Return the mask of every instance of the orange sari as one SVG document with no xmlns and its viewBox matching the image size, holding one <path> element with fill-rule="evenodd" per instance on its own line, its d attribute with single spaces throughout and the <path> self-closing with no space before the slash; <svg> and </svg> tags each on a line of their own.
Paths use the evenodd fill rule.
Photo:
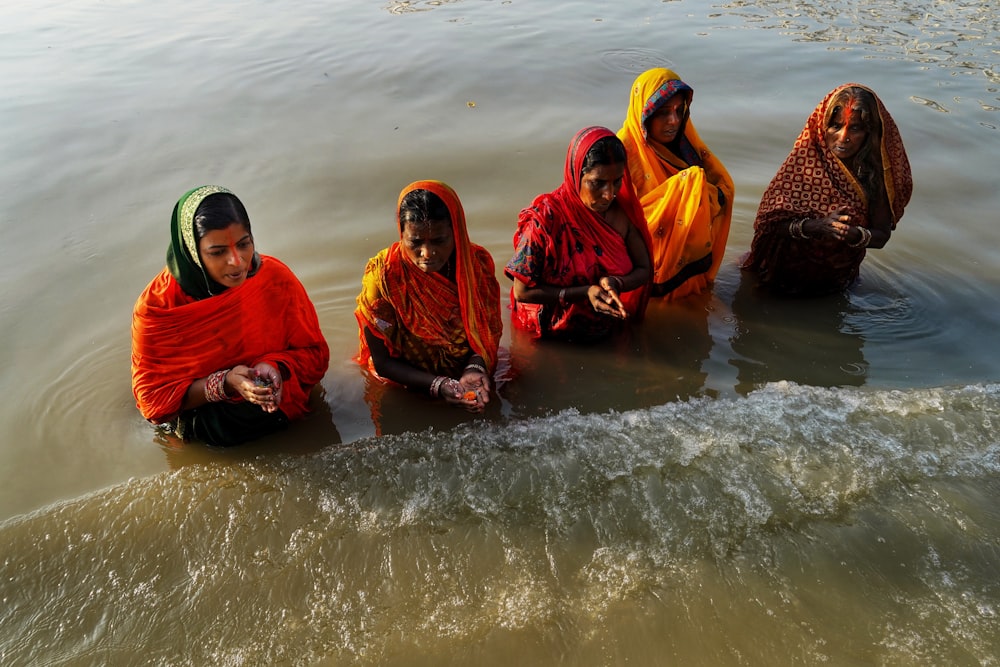
<svg viewBox="0 0 1000 667">
<path fill-rule="evenodd" d="M 499 292 L 493 261 L 489 251 L 469 241 L 464 212 L 457 194 L 443 182 L 429 180 L 412 183 L 400 193 L 397 210 L 405 195 L 414 190 L 427 190 L 438 196 L 448 208 L 455 242 L 455 282 L 439 273 L 424 273 L 405 257 L 398 242 L 378 253 L 366 266 L 355 313 L 359 326 L 359 361 L 377 377 L 365 336 L 366 329 L 382 341 L 391 356 L 436 375 L 459 377 L 470 355 L 477 354 L 486 361 L 488 374 L 492 375 L 496 367 L 498 349 L 502 331 Z"/>
<path fill-rule="evenodd" d="M 642 205 L 652 241 L 653 296 L 664 296 L 669 300 L 703 292 L 711 287 L 722 262 L 732 220 L 734 184 L 723 164 L 702 141 L 689 117 L 684 122 L 682 135 L 671 150 L 653 145 L 647 141 L 646 120 L 674 95 L 684 95 L 689 105 L 694 92 L 672 70 L 659 68 L 646 71 L 633 83 L 626 120 L 617 134 L 627 148 L 629 172 L 633 185 Z"/>
<path fill-rule="evenodd" d="M 196 299 L 187 294 L 166 268 L 146 288 L 135 304 L 132 327 L 132 387 L 138 408 L 146 419 L 154 423 L 164 423 L 178 416 L 186 392 L 191 383 L 216 371 L 243 364 L 251 367 L 263 362 L 288 371 L 289 377 L 284 378 L 280 410 L 292 421 L 308 412 L 307 404 L 310 391 L 322 378 L 328 366 L 329 349 L 319 327 L 315 309 L 303 287 L 288 267 L 272 256 L 260 256 L 260 268 L 241 285 L 205 299 Z"/>
</svg>

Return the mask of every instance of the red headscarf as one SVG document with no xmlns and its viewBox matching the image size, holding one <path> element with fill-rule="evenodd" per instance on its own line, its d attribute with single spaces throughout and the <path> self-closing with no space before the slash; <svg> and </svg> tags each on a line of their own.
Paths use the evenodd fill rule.
<svg viewBox="0 0 1000 667">
<path fill-rule="evenodd" d="M 544 255 L 542 275 L 535 275 L 520 262 L 518 253 L 506 267 L 506 275 L 532 287 L 538 282 L 560 286 L 594 284 L 603 276 L 628 274 L 632 269 L 632 262 L 622 236 L 605 222 L 600 215 L 585 205 L 580 196 L 583 175 L 582 170 L 587 153 L 597 141 L 616 134 L 607 128 L 594 126 L 579 131 L 570 143 L 565 161 L 563 183 L 555 191 L 537 196 L 530 206 L 521 211 L 514 239 L 515 250 L 524 242 L 539 243 L 539 253 Z M 649 234 L 641 206 L 635 194 L 626 168 L 616 200 L 632 224 L 641 234 L 647 250 L 650 246 Z M 564 306 L 546 306 L 554 309 L 549 326 L 552 332 L 568 326 L 570 319 L 601 317 L 594 314 L 589 304 L 571 303 Z M 513 320 L 520 326 L 538 336 L 541 331 L 539 305 L 516 302 L 512 294 Z M 631 317 L 639 318 L 643 314 L 648 297 L 648 286 L 620 295 Z"/>
</svg>

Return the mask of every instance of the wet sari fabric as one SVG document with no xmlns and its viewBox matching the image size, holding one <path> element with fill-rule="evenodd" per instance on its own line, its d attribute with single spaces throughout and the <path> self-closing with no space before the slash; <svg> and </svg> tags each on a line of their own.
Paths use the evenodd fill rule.
<svg viewBox="0 0 1000 667">
<path fill-rule="evenodd" d="M 680 135 L 670 146 L 655 145 L 648 140 L 646 122 L 664 104 L 676 95 L 683 96 L 689 108 L 694 91 L 671 70 L 659 68 L 642 73 L 633 83 L 626 119 L 618 134 L 627 149 L 629 171 L 636 193 L 640 200 L 649 229 L 652 245 L 653 295 L 673 299 L 702 292 L 710 287 L 722 263 L 731 223 L 734 192 L 734 184 L 724 166 L 700 138 L 690 118 L 685 118 Z"/>
<path fill-rule="evenodd" d="M 448 207 L 455 242 L 454 261 L 454 282 L 440 273 L 425 273 L 405 258 L 399 241 L 381 251 L 367 263 L 355 312 L 359 325 L 360 343 L 358 361 L 375 373 L 364 333 L 366 329 L 384 343 L 390 355 L 432 374 L 459 377 L 470 355 L 478 354 L 486 361 L 490 374 L 495 370 L 502 325 L 498 283 L 495 276 L 495 266 L 489 251 L 469 241 L 464 211 L 456 193 L 447 185 L 438 181 L 417 181 L 401 191 L 396 211 L 405 196 L 413 190 L 427 190 L 438 196 Z"/>
<path fill-rule="evenodd" d="M 858 180 L 827 147 L 825 136 L 829 107 L 844 87 L 860 87 L 870 91 L 875 98 L 882 128 L 879 156 L 883 175 L 880 189 L 884 191 L 890 209 L 892 229 L 896 226 L 912 193 L 912 179 L 909 162 L 897 126 L 879 98 L 870 90 L 857 84 L 845 84 L 830 92 L 812 112 L 789 154 L 763 194 L 755 220 L 751 250 L 742 265 L 758 274 L 761 283 L 787 293 L 814 294 L 830 293 L 845 289 L 858 277 L 861 264 L 866 255 L 866 248 L 853 248 L 844 243 L 818 239 L 792 239 L 789 234 L 789 224 L 796 220 L 822 218 L 838 208 L 846 209 L 854 224 L 870 227 L 871 203 Z"/>
<path fill-rule="evenodd" d="M 582 178 L 581 169 L 587 153 L 596 141 L 613 133 L 605 128 L 591 127 L 583 130 L 575 136 L 568 149 L 562 185 L 554 191 L 537 196 L 529 206 L 521 211 L 513 241 L 515 254 L 505 267 L 506 276 L 532 287 L 542 284 L 565 287 L 596 284 L 602 276 L 626 275 L 634 269 L 624 238 L 584 204 L 579 195 Z M 511 292 L 512 324 L 534 337 L 554 337 L 594 339 L 606 336 L 617 326 L 617 320 L 595 313 L 589 302 L 546 305 L 518 302 Z M 641 207 L 634 193 L 627 172 L 616 196 L 617 203 L 643 237 L 648 249 L 649 241 Z M 631 318 L 641 317 L 645 307 L 649 290 L 644 287 L 620 295 Z"/>
</svg>

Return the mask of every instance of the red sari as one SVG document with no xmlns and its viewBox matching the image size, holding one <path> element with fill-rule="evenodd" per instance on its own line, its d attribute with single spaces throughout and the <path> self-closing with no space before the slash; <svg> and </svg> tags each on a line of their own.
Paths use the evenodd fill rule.
<svg viewBox="0 0 1000 667">
<path fill-rule="evenodd" d="M 581 170 L 587 153 L 596 141 L 615 134 L 604 127 L 589 127 L 577 133 L 569 147 L 564 168 L 564 182 L 555 191 L 537 196 L 529 206 L 521 211 L 513 241 L 515 252 L 505 268 L 505 275 L 530 287 L 542 284 L 570 287 L 596 284 L 603 276 L 628 274 L 634 269 L 624 237 L 606 223 L 604 219 L 585 205 L 579 195 L 582 177 Z M 518 302 L 511 291 L 512 324 L 535 337 L 573 337 L 592 339 L 607 335 L 616 326 L 617 320 L 595 313 L 589 302 L 547 305 Z M 649 234 L 641 206 L 635 195 L 626 169 L 616 201 L 636 229 L 642 234 L 647 250 L 650 246 Z M 620 295 L 631 320 L 642 317 L 648 298 L 648 285 Z"/>
</svg>

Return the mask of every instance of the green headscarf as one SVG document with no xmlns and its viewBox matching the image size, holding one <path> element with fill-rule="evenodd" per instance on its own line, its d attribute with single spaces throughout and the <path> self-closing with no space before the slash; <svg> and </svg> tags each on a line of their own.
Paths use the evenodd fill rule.
<svg viewBox="0 0 1000 667">
<path fill-rule="evenodd" d="M 221 293 L 228 288 L 211 279 L 205 271 L 200 258 L 194 224 L 195 214 L 203 201 L 210 195 L 224 193 L 236 196 L 229 190 L 221 186 L 208 185 L 195 188 L 184 194 L 178 201 L 173 210 L 171 221 L 171 242 L 166 255 L 166 263 L 170 273 L 188 295 L 201 300 Z M 260 265 L 260 257 L 255 251 L 248 276 L 254 276 Z M 249 232 L 249 221 L 247 227 Z"/>
</svg>

